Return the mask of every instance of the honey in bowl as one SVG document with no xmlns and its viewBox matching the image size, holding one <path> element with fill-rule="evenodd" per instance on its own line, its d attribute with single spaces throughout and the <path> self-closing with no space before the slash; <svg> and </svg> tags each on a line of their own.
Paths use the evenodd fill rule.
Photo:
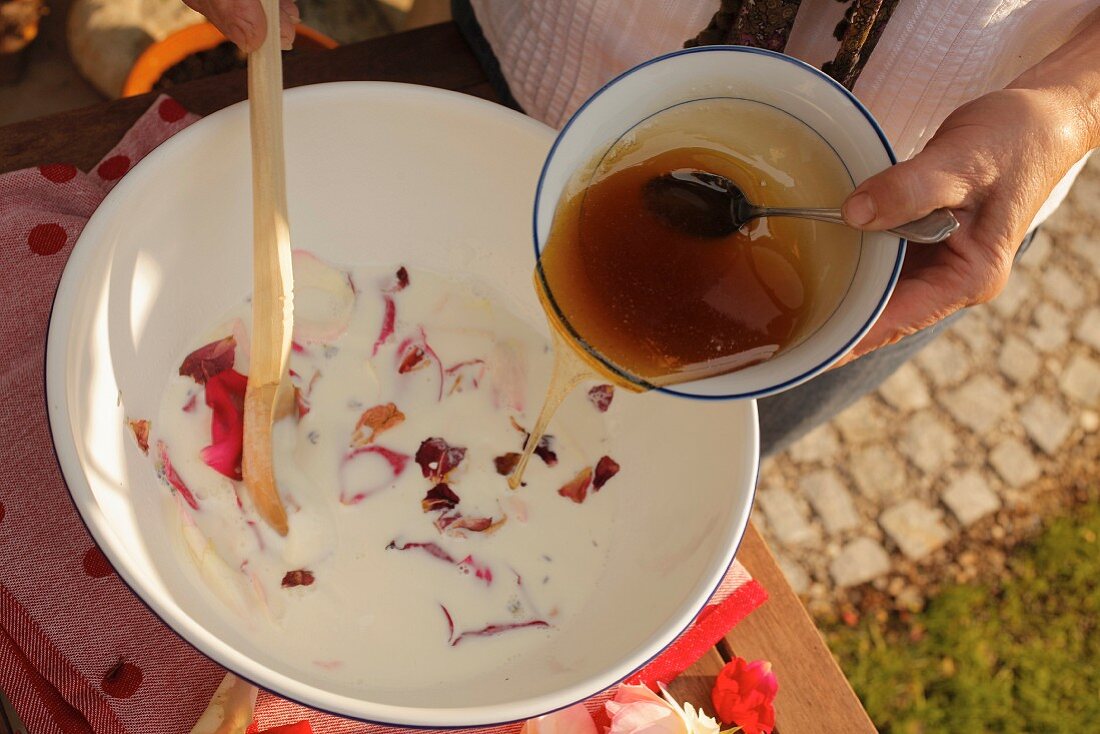
<svg viewBox="0 0 1100 734">
<path fill-rule="evenodd" d="M 645 204 L 645 187 L 658 176 L 685 171 L 702 171 L 724 176 L 736 184 L 755 205 L 783 207 L 839 207 L 854 185 L 834 150 L 807 125 L 772 106 L 741 99 L 711 99 L 687 103 L 662 111 L 631 129 L 597 160 L 578 173 L 563 194 L 538 268 L 540 294 L 553 322 L 622 379 L 648 387 L 674 384 L 730 372 L 771 358 L 803 341 L 826 321 L 842 299 L 852 279 L 859 258 L 860 233 L 842 226 L 789 218 L 759 218 L 725 237 L 697 237 L 667 224 Z"/>
<path fill-rule="evenodd" d="M 825 322 L 841 302 L 853 278 L 860 253 L 861 233 L 840 225 L 790 218 L 760 218 L 723 237 L 699 236 L 673 226 L 646 205 L 646 187 L 659 177 L 692 170 L 727 177 L 755 205 L 775 207 L 839 207 L 855 185 L 835 151 L 805 123 L 771 106 L 743 99 L 715 98 L 677 105 L 640 122 L 572 178 L 561 198 L 534 277 L 537 291 L 552 328 L 556 365 L 542 410 L 509 483 L 518 488 L 532 451 L 564 397 L 581 381 L 599 380 L 637 391 L 720 375 L 765 361 L 802 342 Z"/>
</svg>

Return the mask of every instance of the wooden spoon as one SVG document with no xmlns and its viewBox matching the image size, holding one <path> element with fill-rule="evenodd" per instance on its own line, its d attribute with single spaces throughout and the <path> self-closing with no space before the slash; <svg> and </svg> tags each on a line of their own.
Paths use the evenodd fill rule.
<svg viewBox="0 0 1100 734">
<path fill-rule="evenodd" d="M 286 192 L 282 118 L 282 75 L 278 0 L 261 0 L 267 20 L 266 38 L 260 48 L 248 57 L 248 77 L 251 141 L 254 230 L 251 358 L 244 410 L 243 477 L 253 503 L 261 517 L 280 535 L 288 533 L 287 516 L 276 486 L 272 457 L 272 425 L 293 408 L 293 396 L 289 384 L 287 370 L 293 324 L 293 285 Z"/>
</svg>

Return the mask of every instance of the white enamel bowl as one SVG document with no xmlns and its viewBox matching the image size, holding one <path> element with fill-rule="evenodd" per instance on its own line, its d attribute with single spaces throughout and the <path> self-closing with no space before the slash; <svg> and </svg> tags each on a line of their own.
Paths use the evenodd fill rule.
<svg viewBox="0 0 1100 734">
<path fill-rule="evenodd" d="M 574 172 L 611 147 L 622 135 L 642 121 L 663 110 L 691 101 L 716 98 L 740 98 L 768 104 L 802 121 L 832 147 L 856 185 L 895 162 L 893 151 L 874 117 L 844 88 L 820 71 L 788 56 L 741 46 L 714 46 L 683 50 L 652 59 L 614 79 L 587 101 L 564 126 L 546 161 L 539 183 L 534 218 L 535 249 L 541 253 L 558 201 Z M 885 232 L 863 234 L 860 255 L 850 286 L 833 314 L 806 340 L 763 363 L 720 376 L 664 388 L 665 393 L 704 399 L 758 398 L 792 388 L 823 372 L 845 355 L 874 324 L 890 296 L 899 275 L 906 241 Z"/>
<path fill-rule="evenodd" d="M 704 405 L 659 394 L 615 397 L 620 418 L 617 520 L 609 532 L 613 548 L 600 593 L 549 647 L 497 671 L 442 686 L 428 669 L 419 688 L 394 690 L 383 679 L 361 686 L 326 684 L 280 649 L 278 639 L 255 645 L 241 633 L 240 622 L 197 586 L 167 538 L 166 489 L 125 429 L 125 416 L 155 416 L 163 385 L 197 335 L 250 291 L 251 207 L 247 108 L 239 104 L 210 116 L 172 138 L 136 166 L 107 197 L 84 231 L 64 272 L 51 321 L 46 362 L 49 412 L 59 460 L 79 513 L 121 577 L 170 627 L 206 655 L 264 688 L 314 707 L 366 720 L 416 726 L 463 726 L 518 720 L 571 704 L 625 677 L 667 646 L 703 606 L 729 566 L 748 519 L 757 471 L 758 437 L 754 402 Z M 340 83 L 295 89 L 286 94 L 287 165 L 293 242 L 335 262 L 403 264 L 480 278 L 493 286 L 506 304 L 541 329 L 546 328 L 533 290 L 530 212 L 540 168 L 555 137 L 552 130 L 506 108 L 458 94 L 414 86 L 377 83 Z M 418 635 L 418 630 L 394 629 L 394 635 Z"/>
</svg>

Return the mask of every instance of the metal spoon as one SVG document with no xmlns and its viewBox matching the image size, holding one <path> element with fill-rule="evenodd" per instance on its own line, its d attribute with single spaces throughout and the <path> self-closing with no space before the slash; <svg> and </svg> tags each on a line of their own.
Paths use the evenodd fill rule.
<svg viewBox="0 0 1100 734">
<path fill-rule="evenodd" d="M 651 179 L 644 187 L 644 199 L 649 210 L 668 225 L 687 234 L 707 238 L 726 237 L 751 220 L 761 217 L 790 216 L 847 225 L 839 209 L 757 207 L 749 202 L 742 191 L 729 179 L 721 175 L 689 169 L 681 169 Z M 948 209 L 938 209 L 924 217 L 888 231 L 915 243 L 936 243 L 945 239 L 959 228 L 959 223 Z"/>
</svg>

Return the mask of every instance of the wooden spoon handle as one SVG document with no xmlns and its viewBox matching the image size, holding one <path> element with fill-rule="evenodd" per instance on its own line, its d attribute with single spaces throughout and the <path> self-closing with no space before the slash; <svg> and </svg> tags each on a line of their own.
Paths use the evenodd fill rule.
<svg viewBox="0 0 1100 734">
<path fill-rule="evenodd" d="M 248 76 L 252 162 L 253 210 L 254 219 L 252 324 L 250 370 L 245 407 L 243 466 L 244 480 L 258 512 L 281 536 L 287 533 L 286 513 L 278 494 L 273 472 L 271 434 L 278 408 L 287 403 L 287 368 L 293 324 L 292 273 L 283 147 L 282 86 L 278 0 L 261 0 L 267 21 L 266 37 L 260 48 L 249 56 Z"/>
</svg>

